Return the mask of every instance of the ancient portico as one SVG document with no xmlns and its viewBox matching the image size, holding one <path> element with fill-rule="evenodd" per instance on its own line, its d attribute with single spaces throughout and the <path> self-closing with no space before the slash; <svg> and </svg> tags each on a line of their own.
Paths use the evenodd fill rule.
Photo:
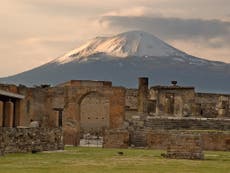
<svg viewBox="0 0 230 173">
<path fill-rule="evenodd" d="M 31 119 L 38 121 L 41 127 L 58 127 L 62 126 L 64 134 L 64 140 L 65 144 L 74 145 L 79 145 L 80 136 L 89 133 L 99 133 L 101 136 L 104 129 L 118 128 L 123 127 L 125 111 L 125 88 L 121 87 L 114 87 L 111 82 L 105 81 L 72 80 L 58 85 L 54 87 L 50 87 L 46 85 L 43 85 L 39 87 L 29 88 L 24 86 L 4 85 L 0 85 L 0 87 L 6 91 L 14 93 L 14 96 L 19 93 L 25 96 L 23 100 L 20 101 L 20 106 L 19 111 L 14 111 L 20 113 L 20 121 L 17 120 L 18 116 L 15 116 L 15 122 L 18 121 L 15 125 L 20 126 L 28 126 Z M 7 103 L 3 104 L 12 112 L 13 106 L 10 110 L 11 103 L 17 104 L 17 99 L 15 98 L 9 103 L 5 100 Z M 13 121 L 6 119 L 6 122 Z"/>
<path fill-rule="evenodd" d="M 0 127 L 15 127 L 19 125 L 20 123 L 20 102 L 24 97 L 23 95 L 17 94 L 11 92 L 3 91 L 5 90 L 0 90 Z"/>
</svg>

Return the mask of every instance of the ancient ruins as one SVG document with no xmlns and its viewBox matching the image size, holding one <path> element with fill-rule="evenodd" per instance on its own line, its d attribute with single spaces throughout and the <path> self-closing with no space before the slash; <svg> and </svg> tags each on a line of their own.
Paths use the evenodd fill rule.
<svg viewBox="0 0 230 173">
<path fill-rule="evenodd" d="M 112 82 L 104 81 L 95 81 L 73 80 L 52 87 L 48 85 L 43 85 L 31 88 L 21 85 L 17 86 L 13 85 L 0 84 L 0 152 L 3 145 L 7 148 L 9 141 L 6 135 L 15 136 L 25 136 L 24 141 L 27 141 L 24 132 L 29 127 L 31 119 L 38 122 L 40 131 L 35 133 L 43 139 L 36 143 L 38 147 L 40 142 L 45 146 L 39 150 L 63 149 L 63 144 L 78 146 L 85 136 L 89 135 L 104 139 L 102 142 L 104 147 L 117 147 L 121 148 L 134 147 L 142 147 L 160 149 L 166 149 L 173 135 L 178 135 L 186 133 L 192 134 L 195 136 L 199 135 L 202 141 L 202 149 L 209 150 L 230 150 L 230 94 L 196 93 L 194 87 L 180 86 L 175 80 L 168 86 L 155 86 L 149 87 L 148 82 L 148 78 L 139 78 L 139 84 L 138 89 L 132 89 L 112 86 Z M 11 149 L 6 149 L 8 153 L 12 151 L 16 152 L 29 151 L 33 147 L 23 148 L 23 142 L 15 139 L 18 145 Z M 54 136 L 50 142 L 44 133 Z M 63 131 L 63 143 L 61 137 L 61 128 Z M 204 157 L 201 153 L 200 158 Z M 49 147 L 45 147 L 46 143 Z"/>
</svg>

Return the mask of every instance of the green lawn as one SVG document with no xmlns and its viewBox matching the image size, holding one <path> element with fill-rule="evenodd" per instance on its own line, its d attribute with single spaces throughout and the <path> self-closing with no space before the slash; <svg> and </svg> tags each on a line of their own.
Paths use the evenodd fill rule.
<svg viewBox="0 0 230 173">
<path fill-rule="evenodd" d="M 185 160 L 177 160 L 165 159 L 160 156 L 163 151 L 134 149 L 111 149 L 91 148 L 71 147 L 67 147 L 65 151 L 61 152 L 30 154 L 9 154 L 3 157 L 0 157 L 0 173 L 52 173 L 122 173 L 230 173 L 230 152 L 205 152 L 205 161 Z M 116 153 L 121 150 L 125 155 L 120 156 Z"/>
</svg>

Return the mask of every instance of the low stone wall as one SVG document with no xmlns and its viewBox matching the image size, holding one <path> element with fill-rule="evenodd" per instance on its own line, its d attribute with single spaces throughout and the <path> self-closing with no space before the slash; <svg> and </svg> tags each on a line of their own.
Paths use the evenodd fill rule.
<svg viewBox="0 0 230 173">
<path fill-rule="evenodd" d="M 5 153 L 18 153 L 31 152 L 32 150 L 39 151 L 64 150 L 63 140 L 62 129 L 58 128 L 0 128 L 0 150 L 1 150 Z"/>
<path fill-rule="evenodd" d="M 169 131 L 149 131 L 146 136 L 146 138 L 147 148 L 154 149 L 166 149 L 168 144 L 168 140 L 170 136 L 171 135 Z"/>
<path fill-rule="evenodd" d="M 230 131 L 226 132 L 209 132 L 201 133 L 202 141 L 203 141 L 203 145 L 205 150 L 209 150 L 230 151 Z"/>
<path fill-rule="evenodd" d="M 200 135 L 194 134 L 188 134 L 181 133 L 177 134 L 174 134 L 170 136 L 169 141 L 167 148 L 167 152 L 166 156 L 167 158 L 178 159 L 197 159 L 201 160 L 205 158 L 204 157 L 202 146 L 202 140 Z"/>
<path fill-rule="evenodd" d="M 226 119 L 206 118 L 173 118 L 175 117 L 169 118 L 162 118 L 164 117 L 158 118 L 153 117 L 146 119 L 144 122 L 144 127 L 146 127 L 150 128 L 154 130 L 230 130 L 230 119 Z"/>
<path fill-rule="evenodd" d="M 3 137 L 1 133 L 0 134 L 0 156 L 4 155 L 4 147 L 3 138 L 1 137 Z"/>
<path fill-rule="evenodd" d="M 128 148 L 129 146 L 129 132 L 125 130 L 119 130 L 115 129 L 117 130 L 106 130 L 104 135 L 103 148 Z"/>
<path fill-rule="evenodd" d="M 153 131 L 149 131 L 146 136 L 146 140 L 147 145 L 146 147 L 153 149 L 167 149 L 168 142 L 171 136 L 179 133 L 184 132 L 192 134 L 198 134 L 200 135 L 203 142 L 203 148 L 204 150 L 221 151 L 230 151 L 230 131 L 169 131 L 159 130 L 155 130 Z"/>
</svg>

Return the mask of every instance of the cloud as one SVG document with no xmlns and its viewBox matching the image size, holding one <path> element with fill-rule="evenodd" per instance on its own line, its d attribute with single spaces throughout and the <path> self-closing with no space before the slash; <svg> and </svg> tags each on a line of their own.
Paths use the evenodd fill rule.
<svg viewBox="0 0 230 173">
<path fill-rule="evenodd" d="M 211 45 L 215 45 L 218 41 L 218 45 L 225 44 L 229 43 L 230 35 L 230 22 L 226 22 L 219 20 L 213 20 L 191 19 L 170 18 L 160 17 L 134 16 L 103 16 L 98 22 L 103 26 L 109 28 L 114 28 L 114 27 L 118 28 L 129 29 L 137 29 L 147 31 L 153 33 L 159 37 L 164 39 L 171 40 L 180 39 L 184 40 L 189 39 L 200 39 L 207 40 Z"/>
<path fill-rule="evenodd" d="M 120 29 L 120 31 L 127 30 L 143 30 L 149 32 L 166 41 L 179 49 L 196 56 L 202 57 L 213 60 L 219 60 L 224 61 L 230 63 L 230 46 L 229 42 L 230 38 L 230 22 L 226 21 L 219 20 L 191 19 L 187 19 L 168 17 L 159 16 L 155 17 L 143 16 L 129 16 L 115 15 L 113 16 L 102 16 L 99 22 L 102 26 L 108 29 Z"/>
</svg>

